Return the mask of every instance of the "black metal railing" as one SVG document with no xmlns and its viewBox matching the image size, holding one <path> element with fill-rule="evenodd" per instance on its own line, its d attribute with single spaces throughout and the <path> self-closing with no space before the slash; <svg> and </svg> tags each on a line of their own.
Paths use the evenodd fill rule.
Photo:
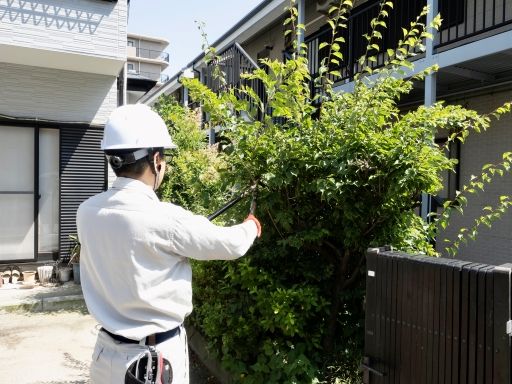
<svg viewBox="0 0 512 384">
<path fill-rule="evenodd" d="M 127 75 L 135 75 L 140 76 L 145 78 L 163 83 L 167 82 L 169 80 L 169 76 L 168 75 L 159 73 L 142 71 L 129 70 Z"/>
<path fill-rule="evenodd" d="M 137 57 L 150 59 L 157 60 L 161 60 L 167 62 L 169 62 L 169 53 L 168 53 L 164 51 L 154 50 L 142 48 L 137 48 L 136 51 L 136 55 Z"/>
<path fill-rule="evenodd" d="M 512 272 L 510 264 L 499 267 L 465 261 L 422 256 L 372 249 L 367 256 L 365 342 L 363 368 L 365 372 L 363 382 L 376 384 L 415 383 L 511 383 L 511 343 L 509 323 L 511 308 L 511 284 Z"/>
<path fill-rule="evenodd" d="M 244 93 L 239 91 L 243 86 L 251 88 L 261 100 L 264 104 L 266 101 L 265 92 L 263 84 L 260 80 L 246 79 L 242 77 L 242 74 L 251 72 L 259 67 L 257 63 L 251 58 L 239 44 L 235 43 L 217 54 L 217 58 L 209 62 L 204 72 L 203 83 L 216 93 L 228 89 L 234 89 L 237 95 L 240 99 L 249 101 L 251 109 L 257 109 L 253 99 Z M 216 74 L 216 68 L 223 73 Z M 221 81 L 218 75 L 221 75 L 224 81 Z M 259 119 L 261 116 L 261 110 L 258 114 Z"/>
<path fill-rule="evenodd" d="M 439 0 L 439 9 L 443 22 L 436 47 L 440 47 L 507 25 L 512 23 L 512 0 Z"/>
<path fill-rule="evenodd" d="M 368 42 L 363 36 L 371 33 L 371 21 L 378 15 L 381 2 L 374 0 L 352 10 L 346 22 L 346 28 L 341 28 L 336 36 L 344 38 L 345 42 L 341 44 L 341 53 L 343 57 L 339 65 L 329 64 L 330 70 L 338 70 L 341 74 L 341 78 L 328 75 L 332 81 L 342 81 L 352 79 L 354 75 L 364 69 L 358 60 L 366 54 L 367 58 L 375 55 L 376 61 L 371 63 L 367 61 L 363 64 L 376 68 L 383 66 L 387 58 L 386 50 L 395 48 L 399 40 L 403 38 L 403 27 L 407 28 L 413 20 L 417 18 L 426 4 L 426 0 L 401 2 L 395 2 L 393 11 L 389 12 L 389 16 L 385 21 L 388 28 L 380 28 L 382 39 L 371 43 L 379 44 L 380 52 L 367 52 Z M 305 42 L 307 46 L 309 67 L 310 72 L 314 78 L 318 76 L 321 63 L 329 54 L 329 46 L 319 49 L 320 45 L 324 42 L 331 43 L 332 37 L 332 28 L 327 25 L 316 33 L 306 38 Z M 312 93 L 315 93 L 312 86 Z"/>
</svg>

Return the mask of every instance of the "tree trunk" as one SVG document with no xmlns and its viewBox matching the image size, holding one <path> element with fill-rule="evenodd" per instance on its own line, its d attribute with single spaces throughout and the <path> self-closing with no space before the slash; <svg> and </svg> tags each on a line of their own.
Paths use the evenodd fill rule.
<svg viewBox="0 0 512 384">
<path fill-rule="evenodd" d="M 346 283 L 346 279 L 347 271 L 351 255 L 350 251 L 347 250 L 342 254 L 333 244 L 327 243 L 338 255 L 334 276 L 334 284 L 329 317 L 327 320 L 326 334 L 325 332 L 324 337 L 323 344 L 325 352 L 330 353 L 333 351 L 336 332 L 338 315 L 342 302 L 340 297 Z"/>
</svg>

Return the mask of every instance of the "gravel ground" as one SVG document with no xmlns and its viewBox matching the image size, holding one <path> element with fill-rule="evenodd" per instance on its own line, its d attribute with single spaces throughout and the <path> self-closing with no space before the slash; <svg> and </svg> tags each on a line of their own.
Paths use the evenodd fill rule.
<svg viewBox="0 0 512 384">
<path fill-rule="evenodd" d="M 98 330 L 97 322 L 87 313 L 84 305 L 77 305 L 73 308 L 51 312 L 0 312 L 0 374 L 0 384 L 16 383 L 21 384 L 84 384 L 89 383 L 88 374 L 90 359 Z M 190 359 L 191 363 L 190 384 L 220 384 L 210 374 L 191 351 Z"/>
</svg>

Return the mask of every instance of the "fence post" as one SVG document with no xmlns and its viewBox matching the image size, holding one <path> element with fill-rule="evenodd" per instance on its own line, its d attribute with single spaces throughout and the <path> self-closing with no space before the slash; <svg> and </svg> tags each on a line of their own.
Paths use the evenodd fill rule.
<svg viewBox="0 0 512 384">
<path fill-rule="evenodd" d="M 382 377 L 383 375 L 378 369 L 380 368 L 378 361 L 374 361 L 375 356 L 379 354 L 378 348 L 379 338 L 378 331 L 376 329 L 380 314 L 377 308 L 379 304 L 377 297 L 380 293 L 376 283 L 380 281 L 380 274 L 378 280 L 376 275 L 381 273 L 378 269 L 378 255 L 382 252 L 389 251 L 391 247 L 382 247 L 380 248 L 369 248 L 367 251 L 367 274 L 366 278 L 365 323 L 365 346 L 364 351 L 365 355 L 362 362 L 361 367 L 363 371 L 363 383 L 370 384 L 370 373 Z M 377 365 L 372 368 L 372 363 Z"/>
</svg>

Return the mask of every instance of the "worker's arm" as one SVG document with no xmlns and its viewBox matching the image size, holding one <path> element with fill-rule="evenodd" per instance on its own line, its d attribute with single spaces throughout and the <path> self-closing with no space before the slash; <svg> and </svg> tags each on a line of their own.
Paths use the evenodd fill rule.
<svg viewBox="0 0 512 384">
<path fill-rule="evenodd" d="M 171 232 L 171 246 L 175 252 L 183 256 L 201 260 L 226 260 L 239 258 L 246 253 L 256 237 L 261 233 L 261 228 L 257 219 L 251 215 L 244 222 L 240 224 L 228 227 L 224 227 L 218 226 L 212 223 L 205 217 L 196 215 L 184 215 L 175 221 L 175 225 Z"/>
</svg>

